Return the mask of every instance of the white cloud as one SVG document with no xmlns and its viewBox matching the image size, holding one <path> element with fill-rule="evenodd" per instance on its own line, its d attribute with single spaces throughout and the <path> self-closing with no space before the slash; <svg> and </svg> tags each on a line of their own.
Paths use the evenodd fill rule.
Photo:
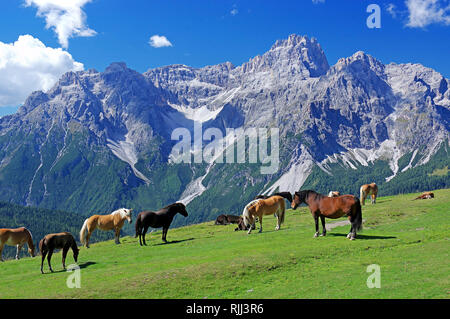
<svg viewBox="0 0 450 319">
<path fill-rule="evenodd" d="M 38 90 L 46 91 L 52 87 L 63 73 L 70 71 L 77 71 L 85 69 L 83 64 L 75 61 L 69 53 L 59 48 L 58 49 L 47 47 L 38 39 L 30 35 L 21 35 L 16 42 L 8 44 L 0 41 L 0 106 L 9 106 L 22 104 L 31 92 Z"/>
<path fill-rule="evenodd" d="M 153 47 L 157 48 L 166 47 L 172 46 L 172 44 L 165 36 L 153 35 L 150 39 L 149 44 Z"/>
<path fill-rule="evenodd" d="M 230 14 L 234 16 L 238 14 L 239 13 L 238 9 L 234 8 L 233 8 L 230 13 Z"/>
<path fill-rule="evenodd" d="M 396 6 L 392 3 L 389 3 L 386 8 L 386 11 L 394 18 L 398 17 L 397 16 Z"/>
<path fill-rule="evenodd" d="M 444 5 L 444 3 L 437 0 L 406 0 L 405 4 L 406 4 L 408 11 L 408 22 L 406 26 L 413 28 L 417 27 L 422 28 L 434 23 L 439 24 L 450 25 L 450 5 Z"/>
<path fill-rule="evenodd" d="M 324 0 L 312 0 L 313 4 L 325 3 L 324 2 L 326 1 Z"/>
<path fill-rule="evenodd" d="M 85 37 L 95 36 L 97 32 L 87 27 L 86 22 L 86 15 L 81 8 L 87 3 L 91 2 L 93 0 L 25 0 L 25 6 L 34 6 L 38 8 L 37 16 L 41 17 L 45 17 L 46 23 L 46 28 L 54 30 L 58 37 L 59 42 L 63 48 L 68 48 L 68 39 L 76 36 Z"/>
</svg>

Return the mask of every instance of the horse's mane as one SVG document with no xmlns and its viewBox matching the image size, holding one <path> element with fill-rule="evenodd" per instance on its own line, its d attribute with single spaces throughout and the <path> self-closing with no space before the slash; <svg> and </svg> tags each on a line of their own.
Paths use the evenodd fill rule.
<svg viewBox="0 0 450 319">
<path fill-rule="evenodd" d="M 179 202 L 173 203 L 166 206 L 161 209 L 167 209 L 177 206 L 181 206 L 185 207 L 186 206 L 182 203 Z"/>
<path fill-rule="evenodd" d="M 296 195 L 301 196 L 301 194 L 304 194 L 304 199 L 308 198 L 311 194 L 314 195 L 320 199 L 328 196 L 315 192 L 317 191 L 311 190 L 303 190 L 301 191 L 295 192 Z"/>
<path fill-rule="evenodd" d="M 123 214 L 122 213 L 123 211 L 127 211 L 127 209 L 123 208 L 119 208 L 121 209 L 118 209 L 110 214 L 111 215 Z"/>
</svg>

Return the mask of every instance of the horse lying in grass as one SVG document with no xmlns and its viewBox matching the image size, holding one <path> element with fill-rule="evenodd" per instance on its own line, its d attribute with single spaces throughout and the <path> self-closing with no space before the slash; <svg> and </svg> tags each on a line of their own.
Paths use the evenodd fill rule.
<svg viewBox="0 0 450 319">
<path fill-rule="evenodd" d="M 266 199 L 260 199 L 254 200 L 245 206 L 242 215 L 244 222 L 245 227 L 249 227 L 248 234 L 250 234 L 254 226 L 257 217 L 260 224 L 260 228 L 259 232 L 262 233 L 262 220 L 264 215 L 270 215 L 274 214 L 277 218 L 277 225 L 275 229 L 278 230 L 280 229 L 281 225 L 284 221 L 285 213 L 285 202 L 283 197 L 276 195 L 277 196 L 272 196 Z"/>
<path fill-rule="evenodd" d="M 175 215 L 179 213 L 185 217 L 189 216 L 188 215 L 185 205 L 181 203 L 174 203 L 163 208 L 156 212 L 150 211 L 144 211 L 139 213 L 136 219 L 135 230 L 136 228 L 136 233 L 135 237 L 139 237 L 139 242 L 141 246 L 146 244 L 145 239 L 145 235 L 149 227 L 157 228 L 162 227 L 162 240 L 167 244 L 166 236 L 171 223 Z"/>
<path fill-rule="evenodd" d="M 51 265 L 51 258 L 53 253 L 55 249 L 62 249 L 62 261 L 63 269 L 66 270 L 65 262 L 66 256 L 69 249 L 71 248 L 73 252 L 73 257 L 75 262 L 77 262 L 79 251 L 76 243 L 74 238 L 71 233 L 67 232 L 61 232 L 63 233 L 50 234 L 46 235 L 39 243 L 39 248 L 42 255 L 41 264 L 41 272 L 43 275 L 43 265 L 46 255 L 50 271 L 53 272 Z"/>
<path fill-rule="evenodd" d="M 222 225 L 235 224 L 239 224 L 241 216 L 221 214 L 216 218 L 215 225 Z"/>
<path fill-rule="evenodd" d="M 30 231 L 24 227 L 13 229 L 0 229 L 0 260 L 3 261 L 2 254 L 3 249 L 5 244 L 9 246 L 16 246 L 16 254 L 15 259 L 19 259 L 20 252 L 22 247 L 26 244 L 28 245 L 28 251 L 32 258 L 35 256 L 35 248 L 32 240 L 32 236 Z"/>
<path fill-rule="evenodd" d="M 80 233 L 80 242 L 88 248 L 89 248 L 89 241 L 90 237 L 95 229 L 98 228 L 104 231 L 115 230 L 115 243 L 120 245 L 119 235 L 120 237 L 120 231 L 123 226 L 125 220 L 127 220 L 131 225 L 132 221 L 131 215 L 132 209 L 121 208 L 108 215 L 94 215 L 85 220 Z"/>
<path fill-rule="evenodd" d="M 353 241 L 356 237 L 356 232 L 362 229 L 362 214 L 361 205 L 359 199 L 352 195 L 344 195 L 337 197 L 329 197 L 315 192 L 311 190 L 303 190 L 305 191 L 295 192 L 291 208 L 296 209 L 300 204 L 304 203 L 308 205 L 315 222 L 316 231 L 314 237 L 319 236 L 319 230 L 318 219 L 321 219 L 323 231 L 322 236 L 326 236 L 325 218 L 335 219 L 347 215 L 351 223 L 351 228 L 349 233 L 346 237 Z"/>
</svg>

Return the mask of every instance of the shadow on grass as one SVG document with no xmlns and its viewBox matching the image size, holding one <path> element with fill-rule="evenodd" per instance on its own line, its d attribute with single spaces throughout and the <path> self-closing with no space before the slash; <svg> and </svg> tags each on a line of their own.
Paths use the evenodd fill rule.
<svg viewBox="0 0 450 319">
<path fill-rule="evenodd" d="M 161 245 L 174 244 L 182 242 L 194 240 L 194 238 L 187 238 L 189 239 L 179 240 L 169 241 L 165 243 L 164 242 L 156 244 L 151 245 L 153 246 L 157 246 Z"/>
<path fill-rule="evenodd" d="M 47 269 L 47 272 L 45 268 L 46 265 L 44 263 L 44 274 L 54 274 L 58 273 L 67 272 L 67 269 L 65 270 L 63 269 L 51 272 Z M 86 263 L 82 263 L 78 264 L 79 268 L 82 269 L 89 267 L 91 265 L 93 265 L 97 263 L 95 262 L 84 262 Z M 67 264 L 66 267 L 67 268 Z M 52 264 L 53 266 L 53 263 Z"/>
<path fill-rule="evenodd" d="M 364 240 L 371 239 L 394 239 L 398 237 L 393 236 L 381 236 L 369 235 L 357 234 L 356 239 L 366 239 Z M 327 236 L 335 236 L 346 237 L 347 235 L 348 234 L 336 233 L 327 233 Z"/>
</svg>

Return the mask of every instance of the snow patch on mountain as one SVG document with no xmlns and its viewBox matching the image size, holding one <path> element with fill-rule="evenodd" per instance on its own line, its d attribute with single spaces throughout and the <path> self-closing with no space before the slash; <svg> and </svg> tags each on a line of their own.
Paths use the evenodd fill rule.
<svg viewBox="0 0 450 319">
<path fill-rule="evenodd" d="M 142 180 L 148 185 L 151 181 L 134 166 L 138 161 L 138 159 L 135 148 L 134 144 L 129 137 L 129 132 L 125 136 L 125 140 L 119 141 L 115 141 L 111 139 L 107 139 L 107 145 L 110 149 L 114 155 L 123 161 L 129 164 L 133 171 L 136 177 Z"/>
</svg>

